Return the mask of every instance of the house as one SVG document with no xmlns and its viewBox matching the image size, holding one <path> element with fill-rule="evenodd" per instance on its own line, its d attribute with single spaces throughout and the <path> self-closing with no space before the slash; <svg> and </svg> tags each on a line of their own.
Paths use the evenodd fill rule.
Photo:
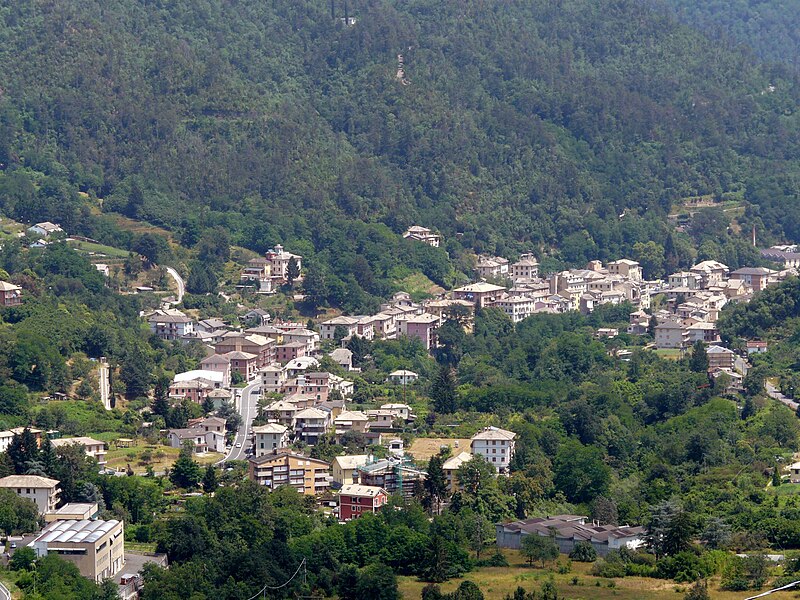
<svg viewBox="0 0 800 600">
<path fill-rule="evenodd" d="M 761 267 L 754 268 L 747 267 L 736 270 L 730 273 L 731 280 L 740 280 L 755 291 L 762 291 L 767 287 L 771 277 L 775 275 L 776 271 Z"/>
<path fill-rule="evenodd" d="M 173 315 L 153 314 L 148 318 L 148 322 L 151 332 L 162 340 L 171 341 L 177 340 L 194 333 L 194 321 L 190 318 L 184 315 Z"/>
<path fill-rule="evenodd" d="M 324 322 L 320 324 L 321 336 L 321 340 L 332 340 L 336 339 L 336 333 L 338 327 L 343 339 L 353 336 L 358 335 L 360 317 L 340 316 Z"/>
<path fill-rule="evenodd" d="M 340 441 L 343 435 L 349 432 L 362 433 L 366 433 L 369 422 L 369 417 L 361 411 L 347 411 L 345 410 L 333 419 L 335 431 L 336 439 Z"/>
<path fill-rule="evenodd" d="M 353 352 L 346 348 L 337 348 L 330 353 L 329 355 L 334 362 L 346 371 L 351 371 L 353 368 Z"/>
<path fill-rule="evenodd" d="M 685 328 L 688 334 L 687 344 L 692 344 L 698 341 L 706 343 L 715 343 L 720 341 L 719 331 L 715 323 L 702 321 L 694 323 Z"/>
<path fill-rule="evenodd" d="M 496 543 L 499 548 L 521 549 L 523 538 L 528 535 L 538 535 L 544 537 L 552 537 L 558 546 L 560 553 L 569 554 L 578 542 L 589 542 L 600 556 L 606 556 L 610 551 L 625 548 L 634 550 L 645 544 L 645 530 L 641 527 L 589 524 L 586 517 L 577 515 L 556 515 L 548 517 L 539 517 L 508 523 L 496 524 Z"/>
<path fill-rule="evenodd" d="M 33 475 L 11 475 L 6 477 L 0 478 L 0 488 L 4 488 L 9 489 L 20 497 L 29 499 L 35 502 L 37 506 L 39 514 L 44 515 L 55 511 L 58 503 L 60 494 L 59 481 L 54 479 Z"/>
<path fill-rule="evenodd" d="M 199 320 L 195 325 L 195 331 L 207 333 L 225 332 L 229 330 L 228 325 L 220 319 L 214 318 Z"/>
<path fill-rule="evenodd" d="M 299 411 L 294 415 L 295 425 L 294 435 L 296 440 L 299 440 L 311 446 L 316 445 L 321 437 L 326 433 L 329 427 L 331 415 L 326 411 L 311 407 Z"/>
<path fill-rule="evenodd" d="M 706 348 L 706 353 L 708 358 L 709 370 L 717 369 L 728 370 L 733 370 L 734 368 L 736 356 L 734 352 L 726 348 L 716 345 L 712 345 Z"/>
<path fill-rule="evenodd" d="M 388 411 L 394 414 L 395 418 L 408 422 L 415 420 L 416 416 L 409 405 L 401 403 L 387 403 L 380 406 L 380 410 Z"/>
<path fill-rule="evenodd" d="M 751 340 L 746 342 L 746 348 L 748 356 L 755 354 L 759 354 L 766 353 L 768 349 L 768 345 L 766 341 Z"/>
<path fill-rule="evenodd" d="M 492 426 L 485 428 L 476 434 L 471 439 L 471 450 L 472 454 L 482 456 L 495 467 L 498 473 L 507 473 L 509 466 L 514 454 L 515 448 L 515 441 L 516 433 Z"/>
<path fill-rule="evenodd" d="M 459 485 L 457 477 L 457 471 L 464 463 L 468 462 L 472 459 L 472 455 L 468 452 L 462 452 L 457 455 L 451 457 L 444 461 L 442 467 L 446 480 L 448 493 L 452 494 L 459 491 Z"/>
<path fill-rule="evenodd" d="M 783 263 L 784 268 L 795 268 L 800 267 L 800 252 L 797 251 L 797 246 L 785 246 L 781 247 L 774 247 L 760 251 L 762 257 L 775 262 Z"/>
<path fill-rule="evenodd" d="M 318 351 L 320 343 L 320 334 L 314 331 L 302 328 L 287 330 L 281 330 L 280 336 L 283 343 L 303 343 L 306 347 L 305 355 L 312 355 Z"/>
<path fill-rule="evenodd" d="M 222 374 L 221 387 L 227 387 L 230 385 L 231 367 L 231 363 L 230 358 L 224 355 L 217 354 L 213 354 L 201 360 L 200 365 L 200 370 L 217 372 Z"/>
<path fill-rule="evenodd" d="M 51 442 L 52 446 L 56 448 L 69 445 L 77 445 L 82 446 L 85 450 L 86 455 L 95 459 L 101 468 L 107 463 L 106 456 L 107 453 L 105 443 L 89 437 L 66 437 L 68 438 L 53 439 Z"/>
<path fill-rule="evenodd" d="M 204 401 L 210 391 L 214 389 L 214 385 L 211 381 L 200 378 L 186 381 L 174 381 L 170 385 L 168 393 L 170 398 L 177 399 L 181 399 L 186 398 L 195 403 L 200 404 Z"/>
<path fill-rule="evenodd" d="M 275 365 L 270 365 L 260 370 L 259 373 L 262 383 L 262 393 L 277 392 L 281 390 L 288 379 L 287 372 L 279 366 Z"/>
<path fill-rule="evenodd" d="M 256 426 L 252 428 L 254 453 L 257 458 L 266 454 L 274 453 L 275 450 L 288 447 L 290 442 L 289 437 L 289 430 L 287 426 L 277 423 L 271 423 L 261 426 Z"/>
<path fill-rule="evenodd" d="M 214 410 L 218 410 L 231 402 L 232 394 L 229 390 L 222 388 L 217 388 L 219 389 L 210 390 L 207 395 L 207 399 L 209 399 L 213 402 Z"/>
<path fill-rule="evenodd" d="M 214 347 L 215 353 L 221 355 L 225 355 L 231 352 L 239 352 L 256 355 L 255 370 L 263 368 L 274 363 L 276 358 L 275 346 L 276 344 L 275 340 L 258 334 L 237 332 L 232 331 L 224 334 L 219 342 Z M 232 363 L 231 368 L 235 368 Z"/>
<path fill-rule="evenodd" d="M 359 479 L 358 472 L 358 468 L 367 464 L 370 458 L 368 455 L 349 455 L 345 456 L 338 456 L 333 459 L 332 465 L 332 480 L 335 488 L 343 485 L 358 483 Z"/>
<path fill-rule="evenodd" d="M 388 502 L 388 493 L 380 487 L 355 484 L 346 484 L 341 487 L 338 497 L 339 521 L 349 521 L 366 513 L 375 513 L 384 505 Z"/>
<path fill-rule="evenodd" d="M 427 476 L 426 472 L 403 465 L 399 459 L 384 459 L 373 463 L 369 463 L 358 468 L 360 485 L 374 486 L 382 488 L 390 494 L 402 493 L 404 497 L 409 498 L 413 496 L 416 481 L 423 481 Z"/>
<path fill-rule="evenodd" d="M 245 313 L 241 318 L 242 321 L 252 327 L 257 327 L 267 325 L 269 322 L 271 317 L 270 313 L 265 310 L 259 308 L 255 308 Z"/>
<path fill-rule="evenodd" d="M 220 417 L 212 416 L 213 417 L 202 418 L 194 420 L 189 419 L 189 426 L 199 428 L 206 432 L 213 432 L 220 433 L 224 435 L 226 431 L 226 420 Z"/>
<path fill-rule="evenodd" d="M 302 409 L 293 403 L 282 399 L 271 404 L 264 409 L 264 414 L 269 423 L 279 423 L 285 426 L 293 433 L 295 429 L 295 415 Z"/>
<path fill-rule="evenodd" d="M 409 227 L 403 235 L 403 238 L 422 242 L 434 247 L 440 247 L 441 236 L 429 229 L 421 226 L 414 225 Z"/>
<path fill-rule="evenodd" d="M 4 431 L 0 431 L 0 452 L 5 452 L 12 442 L 15 435 L 22 435 L 25 430 L 22 426 Z M 28 430 L 34 437 L 38 446 L 41 446 L 42 430 L 31 428 L 27 428 Z"/>
<path fill-rule="evenodd" d="M 306 356 L 295 359 L 285 365 L 284 370 L 289 378 L 295 378 L 309 370 L 319 366 L 319 361 L 315 358 Z"/>
<path fill-rule="evenodd" d="M 371 430 L 380 429 L 390 429 L 394 427 L 394 421 L 396 417 L 396 412 L 389 410 L 367 410 L 366 413 L 370 420 L 370 424 L 369 426 Z"/>
<path fill-rule="evenodd" d="M 619 328 L 598 328 L 596 334 L 598 338 L 612 339 L 619 335 Z"/>
<path fill-rule="evenodd" d="M 511 277 L 513 280 L 522 279 L 533 279 L 539 276 L 539 265 L 538 261 L 532 254 L 528 253 L 529 254 L 522 254 L 519 260 L 511 265 Z"/>
<path fill-rule="evenodd" d="M 265 258 L 258 257 L 250 260 L 240 274 L 240 281 L 238 287 L 255 286 L 257 293 L 267 294 L 272 293 L 274 289 L 272 275 L 272 269 L 270 261 Z"/>
<path fill-rule="evenodd" d="M 418 315 L 408 316 L 398 321 L 400 335 L 410 338 L 415 338 L 421 341 L 426 350 L 429 350 L 436 345 L 435 329 L 440 325 L 440 317 L 430 314 L 425 313 Z"/>
<path fill-rule="evenodd" d="M 790 473 L 789 479 L 791 483 L 796 484 L 800 483 L 800 462 L 796 462 L 788 466 Z"/>
<path fill-rule="evenodd" d="M 291 342 L 289 343 L 281 344 L 276 346 L 276 359 L 278 363 L 285 364 L 297 358 L 306 356 L 307 346 L 304 342 Z"/>
<path fill-rule="evenodd" d="M 643 279 L 642 268 L 638 262 L 627 259 L 619 259 L 621 260 L 613 261 L 608 263 L 608 273 L 613 276 L 616 275 L 632 281 L 642 281 Z"/>
<path fill-rule="evenodd" d="M 47 221 L 38 223 L 28 228 L 28 232 L 39 236 L 46 237 L 65 232 L 59 225 Z"/>
<path fill-rule="evenodd" d="M 108 264 L 100 263 L 95 263 L 94 265 L 95 269 L 105 277 L 108 278 L 110 275 L 110 269 Z"/>
<path fill-rule="evenodd" d="M 288 270 L 290 262 L 294 259 L 299 272 L 302 268 L 302 257 L 285 251 L 282 245 L 277 245 L 272 249 L 267 251 L 265 256 L 271 268 L 271 278 L 281 284 L 288 282 Z"/>
<path fill-rule="evenodd" d="M 488 257 L 482 256 L 478 258 L 476 265 L 476 270 L 478 277 L 485 279 L 491 278 L 495 279 L 505 277 L 509 274 L 509 262 L 507 259 L 500 257 Z"/>
<path fill-rule="evenodd" d="M 280 451 L 276 453 L 250 458 L 248 462 L 248 476 L 251 480 L 272 490 L 283 485 L 288 485 L 294 488 L 300 493 L 306 495 L 315 495 L 327 491 L 330 487 L 331 480 L 329 463 L 287 451 Z"/>
<path fill-rule="evenodd" d="M 197 453 L 213 452 L 224 453 L 226 449 L 224 432 L 208 431 L 201 427 L 190 427 L 192 428 L 174 429 L 169 430 L 167 437 L 170 447 L 177 448 L 182 448 L 184 443 L 188 441 L 192 442 L 193 446 L 193 451 Z"/>
<path fill-rule="evenodd" d="M 525 296 L 513 296 L 500 299 L 494 305 L 503 311 L 510 318 L 513 323 L 517 323 L 523 320 L 535 312 L 535 302 L 532 298 Z"/>
<path fill-rule="evenodd" d="M 56 553 L 60 558 L 75 565 L 83 576 L 98 583 L 115 576 L 125 565 L 125 547 L 123 522 L 116 520 L 82 520 L 62 520 L 51 522 L 29 545 L 35 550 L 37 558 Z"/>
<path fill-rule="evenodd" d="M 690 268 L 691 272 L 701 276 L 701 287 L 705 288 L 723 283 L 727 277 L 730 269 L 725 265 L 717 261 L 707 260 L 699 263 Z"/>
<path fill-rule="evenodd" d="M 505 287 L 500 286 L 484 282 L 478 282 L 461 287 L 453 290 L 453 299 L 458 300 L 464 300 L 472 303 L 478 308 L 482 308 L 493 305 L 506 291 Z"/>
<path fill-rule="evenodd" d="M 22 288 L 16 285 L 4 281 L 0 281 L 0 306 L 8 307 L 22 305 Z"/>
<path fill-rule="evenodd" d="M 249 382 L 256 378 L 260 367 L 258 355 L 252 353 L 241 351 L 232 351 L 221 355 L 230 361 L 231 374 L 238 373 L 244 382 Z"/>
<path fill-rule="evenodd" d="M 392 371 L 388 376 L 387 381 L 398 385 L 410 385 L 417 381 L 419 377 L 418 374 L 412 371 L 403 369 Z"/>
<path fill-rule="evenodd" d="M 666 320 L 655 327 L 655 344 L 658 349 L 684 349 L 688 344 L 689 333 L 679 322 L 672 320 Z"/>
</svg>

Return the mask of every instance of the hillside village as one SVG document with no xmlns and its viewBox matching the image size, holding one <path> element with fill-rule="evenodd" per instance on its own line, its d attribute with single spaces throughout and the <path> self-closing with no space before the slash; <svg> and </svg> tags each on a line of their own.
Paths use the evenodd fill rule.
<svg viewBox="0 0 800 600">
<path fill-rule="evenodd" d="M 800 257 L 793 246 L 765 249 L 763 258 L 784 264 L 779 268 L 750 267 L 731 270 L 722 263 L 708 259 L 662 280 L 644 280 L 641 264 L 624 258 L 605 264 L 593 260 L 583 268 L 541 274 L 536 257 L 526 253 L 513 262 L 498 256 L 477 256 L 473 282 L 416 302 L 408 292 L 397 292 L 372 315 L 342 315 L 305 323 L 273 319 L 265 309 L 244 307 L 238 320 L 248 326 L 236 327 L 221 316 L 197 319 L 168 303 L 141 315 L 151 334 L 167 343 L 200 344 L 207 354 L 192 370 L 176 373 L 166 395 L 173 406 L 186 402 L 201 406 L 204 416 L 187 420 L 186 427 L 161 430 L 163 445 L 199 456 L 214 456 L 219 463 L 246 459 L 246 477 L 271 491 L 286 485 L 315 500 L 342 523 L 379 510 L 395 495 L 411 500 L 427 482 L 426 464 L 411 450 L 419 419 L 410 403 L 394 401 L 366 405 L 354 402 L 355 378 L 361 373 L 348 346 L 354 340 L 412 340 L 431 354 L 441 345 L 436 332 L 447 322 L 455 322 L 467 332 L 472 332 L 476 311 L 498 308 L 514 325 L 535 314 L 590 313 L 605 305 L 631 306 L 627 330 L 597 328 L 596 337 L 609 341 L 621 335 L 653 337 L 647 346 L 655 351 L 682 352 L 701 344 L 707 355 L 710 382 L 725 373 L 730 391 L 739 391 L 748 368 L 747 354 L 767 351 L 764 341 L 748 340 L 745 351 L 723 347 L 716 323 L 727 303 L 746 303 L 757 293 L 796 274 Z M 121 597 L 134 597 L 142 581 L 126 571 L 122 520 L 98 520 L 96 503 L 59 503 L 59 481 L 35 475 L 13 475 L 0 479 L 0 486 L 34 501 L 47 525 L 30 544 L 42 557 L 56 540 L 95 557 L 94 561 L 75 560 L 82 574 L 99 582 L 111 576 L 118 580 Z M 561 551 L 569 554 L 579 542 L 590 542 L 601 556 L 623 547 L 635 549 L 644 544 L 644 528 L 588 523 L 584 516 L 560 515 L 497 524 L 497 547 L 520 549 L 521 535 L 555 536 Z M 460 492 L 459 474 L 476 456 L 490 464 L 496 477 L 507 477 L 515 452 L 515 432 L 489 425 L 474 433 L 466 444 L 443 442 L 442 470 L 447 497 Z M 254 287 L 257 295 L 271 295 L 303 279 L 302 257 L 277 246 L 261 258 L 251 259 L 241 272 L 239 287 Z M 87 436 L 67 438 L 31 426 L 0 432 L 0 453 L 19 446 L 25 438 L 41 447 L 45 438 L 55 447 L 78 445 L 103 473 L 125 475 L 107 467 L 107 444 Z M 397 400 L 424 383 L 414 370 L 399 369 L 383 374 Z M 0 306 L 15 307 L 25 302 L 21 287 L 0 281 Z M 441 236 L 417 225 L 408 229 L 405 238 L 438 247 Z M 326 460 L 313 456 L 316 446 L 333 443 L 352 451 Z M 55 224 L 39 224 L 35 233 L 44 239 L 62 229 Z M 113 539 L 119 542 L 111 558 L 103 558 L 98 550 Z M 630 351 L 611 349 L 616 358 L 626 361 Z M 106 264 L 95 264 L 98 271 L 108 276 Z"/>
</svg>

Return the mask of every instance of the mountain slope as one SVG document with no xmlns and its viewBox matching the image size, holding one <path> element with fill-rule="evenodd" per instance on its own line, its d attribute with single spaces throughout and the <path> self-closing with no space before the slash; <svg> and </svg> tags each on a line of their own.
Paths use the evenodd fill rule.
<svg viewBox="0 0 800 600">
<path fill-rule="evenodd" d="M 754 64 L 750 56 L 712 43 L 663 11 L 633 0 L 585 0 L 488 2 L 360 0 L 347 3 L 356 25 L 343 26 L 344 3 L 237 0 L 171 1 L 120 0 L 112 5 L 94 0 L 46 4 L 26 0 L 3 9 L 0 42 L 0 75 L 3 81 L 0 157 L 6 173 L 38 181 L 42 173 L 103 198 L 103 207 L 176 230 L 193 244 L 197 229 L 221 225 L 233 232 L 233 241 L 260 252 L 279 241 L 344 277 L 356 274 L 355 258 L 362 255 L 378 282 L 388 281 L 392 269 L 418 268 L 428 257 L 405 261 L 406 248 L 388 261 L 379 247 L 389 230 L 358 223 L 383 223 L 397 234 L 414 221 L 443 230 L 453 259 L 465 248 L 509 254 L 530 248 L 571 263 L 630 254 L 636 241 L 665 243 L 670 230 L 663 218 L 683 196 L 743 194 L 751 204 L 739 222 L 746 232 L 752 224 L 767 235 L 800 237 L 792 182 L 798 170 L 798 87 L 787 72 Z M 57 216 L 64 205 L 47 197 L 36 202 L 17 202 L 6 192 L 1 210 L 21 219 Z M 723 233 L 722 238 L 697 235 L 693 244 L 709 243 L 708 252 L 743 244 Z M 369 294 L 380 295 L 382 290 L 355 282 Z M 406 84 L 396 76 L 401 54 Z M 445 276 L 425 273 L 439 284 Z"/>
</svg>

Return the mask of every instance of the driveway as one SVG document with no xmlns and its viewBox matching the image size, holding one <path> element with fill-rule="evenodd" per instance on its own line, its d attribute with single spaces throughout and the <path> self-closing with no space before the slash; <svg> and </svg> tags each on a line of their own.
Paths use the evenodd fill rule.
<svg viewBox="0 0 800 600">
<path fill-rule="evenodd" d="M 185 284 L 182 278 L 179 274 L 174 268 L 170 267 L 164 267 L 167 272 L 174 280 L 176 284 L 177 288 L 177 298 L 174 304 L 180 304 L 183 298 L 185 290 Z"/>
</svg>

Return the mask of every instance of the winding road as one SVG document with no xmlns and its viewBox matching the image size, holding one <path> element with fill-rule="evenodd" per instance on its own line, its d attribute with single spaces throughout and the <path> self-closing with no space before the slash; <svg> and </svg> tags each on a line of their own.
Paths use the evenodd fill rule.
<svg viewBox="0 0 800 600">
<path fill-rule="evenodd" d="M 11 595 L 8 589 L 4 586 L 2 582 L 0 582 L 0 600 L 11 600 Z"/>
<path fill-rule="evenodd" d="M 258 411 L 258 402 L 259 394 L 254 391 L 260 389 L 262 384 L 260 380 L 256 380 L 246 387 L 242 389 L 241 398 L 239 404 L 239 413 L 243 419 L 235 437 L 233 445 L 225 458 L 217 464 L 232 460 L 244 460 L 248 449 L 251 443 L 249 433 L 252 423 L 256 416 Z M 237 447 L 238 443 L 242 447 Z"/>
<path fill-rule="evenodd" d="M 765 388 L 767 395 L 776 400 L 782 403 L 791 409 L 797 412 L 798 403 L 788 398 L 781 393 L 776 387 L 771 384 L 767 382 L 765 384 Z"/>
<path fill-rule="evenodd" d="M 168 274 L 172 277 L 176 284 L 178 292 L 177 297 L 175 304 L 181 304 L 185 291 L 185 284 L 182 278 L 178 272 L 174 268 L 167 266 L 164 267 Z"/>
</svg>

